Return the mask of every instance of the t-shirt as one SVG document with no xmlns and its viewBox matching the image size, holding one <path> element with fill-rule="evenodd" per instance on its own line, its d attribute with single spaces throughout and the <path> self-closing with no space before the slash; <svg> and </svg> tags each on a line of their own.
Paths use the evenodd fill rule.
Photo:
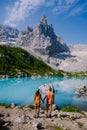
<svg viewBox="0 0 87 130">
<path fill-rule="evenodd" d="M 47 99 L 47 103 L 50 104 L 54 103 L 53 102 L 54 93 L 52 91 L 48 91 L 46 94 Z"/>
</svg>

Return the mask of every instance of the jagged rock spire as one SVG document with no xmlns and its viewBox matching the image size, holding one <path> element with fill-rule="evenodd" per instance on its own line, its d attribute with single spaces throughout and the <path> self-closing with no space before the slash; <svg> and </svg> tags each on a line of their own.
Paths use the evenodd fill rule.
<svg viewBox="0 0 87 130">
<path fill-rule="evenodd" d="M 43 24 L 47 25 L 47 20 L 45 15 L 43 15 L 40 22 Z"/>
<path fill-rule="evenodd" d="M 44 15 L 43 15 L 40 21 L 39 25 L 32 29 L 29 27 L 28 26 L 28 30 L 25 31 L 21 34 L 23 35 L 20 35 L 16 43 L 21 45 L 22 46 L 30 46 L 28 47 L 32 49 L 30 50 L 33 50 L 33 52 L 42 54 L 51 55 L 66 51 L 69 49 L 63 44 L 61 44 L 61 43 L 54 31 L 54 29 L 51 24 L 50 26 L 47 22 L 46 16 Z"/>
</svg>

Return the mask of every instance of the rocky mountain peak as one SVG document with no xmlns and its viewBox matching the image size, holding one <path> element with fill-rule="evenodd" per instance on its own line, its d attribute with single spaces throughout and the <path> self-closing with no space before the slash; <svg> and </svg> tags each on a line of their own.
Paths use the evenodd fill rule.
<svg viewBox="0 0 87 130">
<path fill-rule="evenodd" d="M 48 25 L 46 16 L 42 16 L 42 17 L 39 24 L 34 28 L 32 30 L 32 28 L 28 26 L 27 29 L 21 32 L 17 41 L 16 43 L 18 46 L 22 45 L 20 46 L 25 46 L 31 50 L 35 53 L 39 53 L 43 55 L 52 55 L 56 53 L 57 55 L 57 53 L 69 51 L 68 47 L 63 42 L 61 43 L 62 40 L 59 40 L 58 36 L 55 34 L 54 29 L 52 25 L 53 24 L 49 24 Z"/>
<path fill-rule="evenodd" d="M 39 33 L 45 36 L 46 37 L 50 37 L 50 39 L 53 34 L 54 36 L 54 30 L 51 23 L 50 26 L 47 22 L 47 20 L 46 16 L 43 15 L 40 22 L 38 26 L 36 26 L 37 29 Z"/>
<path fill-rule="evenodd" d="M 47 25 L 47 20 L 45 15 L 43 15 L 40 22 L 42 24 Z"/>
<path fill-rule="evenodd" d="M 32 32 L 33 31 L 33 27 L 29 26 L 27 28 L 27 32 Z"/>
</svg>

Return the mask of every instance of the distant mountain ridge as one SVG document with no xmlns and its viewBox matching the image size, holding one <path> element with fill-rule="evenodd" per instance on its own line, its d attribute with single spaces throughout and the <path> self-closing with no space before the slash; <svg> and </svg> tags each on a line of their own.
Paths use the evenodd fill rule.
<svg viewBox="0 0 87 130">
<path fill-rule="evenodd" d="M 67 44 L 67 45 L 72 53 L 72 51 L 78 51 L 76 52 L 81 51 L 87 51 L 87 44 Z"/>
<path fill-rule="evenodd" d="M 0 42 L 8 44 L 9 43 L 15 43 L 18 37 L 19 31 L 18 29 L 7 26 L 0 25 Z"/>
</svg>

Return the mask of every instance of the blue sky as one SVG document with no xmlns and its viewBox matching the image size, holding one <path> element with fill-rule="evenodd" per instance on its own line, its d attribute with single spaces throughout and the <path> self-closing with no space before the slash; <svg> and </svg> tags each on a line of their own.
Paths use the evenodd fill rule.
<svg viewBox="0 0 87 130">
<path fill-rule="evenodd" d="M 54 30 L 56 34 L 61 36 L 65 43 L 82 44 L 87 44 L 87 0 L 0 0 L 0 24 L 3 25 L 1 24 L 7 25 L 18 28 L 19 30 L 23 30 L 24 29 L 29 25 L 34 27 L 34 26 L 38 25 L 42 15 L 46 15 L 48 23 L 48 24 L 52 24 L 54 28 Z"/>
</svg>

